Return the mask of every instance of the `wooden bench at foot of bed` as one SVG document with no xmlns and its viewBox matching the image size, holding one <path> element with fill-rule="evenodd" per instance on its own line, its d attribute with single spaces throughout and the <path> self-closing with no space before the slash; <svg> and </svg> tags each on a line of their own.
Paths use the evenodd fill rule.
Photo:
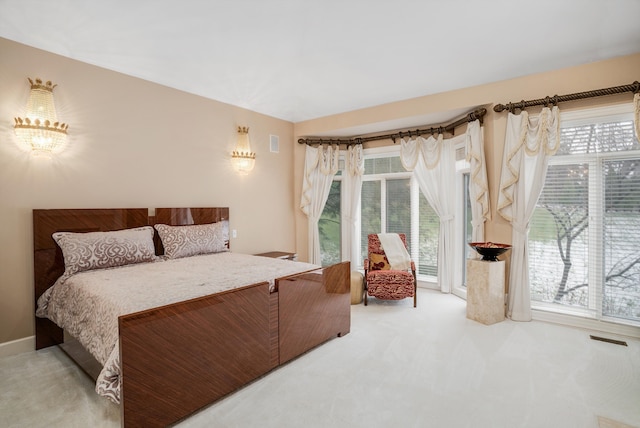
<svg viewBox="0 0 640 428">
<path fill-rule="evenodd" d="M 121 370 L 121 414 L 125 426 L 164 426 L 177 421 L 212 402 L 230 393 L 272 369 L 271 360 L 269 317 L 269 286 L 267 282 L 227 292 L 120 317 L 119 322 Z"/>
<path fill-rule="evenodd" d="M 333 337 L 342 336 L 350 332 L 350 308 L 345 308 L 346 300 L 350 301 L 350 262 L 346 262 L 315 271 L 277 280 L 279 300 L 279 359 L 282 364 Z"/>
<path fill-rule="evenodd" d="M 350 264 L 346 262 L 322 269 L 277 280 L 276 292 L 269 293 L 267 282 L 210 296 L 120 317 L 119 321 L 121 362 L 122 366 L 121 407 L 123 425 L 127 427 L 165 426 L 178 421 L 207 405 L 238 389 L 282 364 L 298 356 L 333 337 L 345 335 L 350 332 Z"/>
</svg>

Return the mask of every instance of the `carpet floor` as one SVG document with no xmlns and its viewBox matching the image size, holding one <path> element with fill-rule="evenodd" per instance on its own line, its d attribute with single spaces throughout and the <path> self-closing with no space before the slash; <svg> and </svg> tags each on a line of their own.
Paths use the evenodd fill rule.
<svg viewBox="0 0 640 428">
<path fill-rule="evenodd" d="M 488 326 L 467 319 L 465 315 L 466 302 L 452 295 L 420 289 L 416 310 L 409 300 L 396 302 L 370 301 L 369 306 L 353 305 L 351 334 L 331 340 L 179 423 L 179 427 L 398 427 L 505 428 L 526 427 L 563 428 L 640 427 L 640 340 L 624 338 L 628 347 L 591 340 L 589 331 L 540 322 L 519 323 L 508 320 Z M 94 383 L 56 347 L 0 358 L 0 427 L 119 427 L 119 407 L 94 393 Z"/>
</svg>

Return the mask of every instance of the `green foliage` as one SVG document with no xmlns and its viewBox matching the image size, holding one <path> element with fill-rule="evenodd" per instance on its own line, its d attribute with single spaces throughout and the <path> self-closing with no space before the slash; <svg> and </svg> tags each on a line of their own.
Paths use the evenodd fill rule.
<svg viewBox="0 0 640 428">
<path fill-rule="evenodd" d="M 322 262 L 322 266 L 327 266 L 341 261 L 341 253 L 340 249 L 341 235 L 341 181 L 333 181 L 329 195 L 321 217 L 318 223 Z"/>
</svg>

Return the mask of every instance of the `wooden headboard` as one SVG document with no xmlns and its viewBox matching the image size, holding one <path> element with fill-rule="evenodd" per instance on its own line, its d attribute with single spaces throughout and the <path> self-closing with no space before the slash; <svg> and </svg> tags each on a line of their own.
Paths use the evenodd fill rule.
<svg viewBox="0 0 640 428">
<path fill-rule="evenodd" d="M 52 238 L 53 233 L 62 231 L 77 232 L 112 231 L 162 223 L 172 225 L 207 224 L 229 219 L 229 207 L 214 207 L 210 208 L 157 208 L 154 215 L 150 217 L 148 208 L 100 209 L 33 209 L 34 261 L 34 294 L 36 305 L 38 298 L 64 273 L 64 260 L 61 250 Z M 48 319 L 35 317 L 36 337 L 36 350 L 63 342 L 63 331 Z M 162 254 L 162 247 L 156 233 L 155 239 L 157 256 Z"/>
</svg>

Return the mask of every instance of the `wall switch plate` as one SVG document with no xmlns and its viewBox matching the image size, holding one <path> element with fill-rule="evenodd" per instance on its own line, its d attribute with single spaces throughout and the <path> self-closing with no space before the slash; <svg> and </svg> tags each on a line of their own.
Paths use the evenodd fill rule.
<svg viewBox="0 0 640 428">
<path fill-rule="evenodd" d="M 238 230 L 234 229 L 232 231 L 232 238 L 236 238 L 237 236 L 237 231 Z"/>
</svg>

